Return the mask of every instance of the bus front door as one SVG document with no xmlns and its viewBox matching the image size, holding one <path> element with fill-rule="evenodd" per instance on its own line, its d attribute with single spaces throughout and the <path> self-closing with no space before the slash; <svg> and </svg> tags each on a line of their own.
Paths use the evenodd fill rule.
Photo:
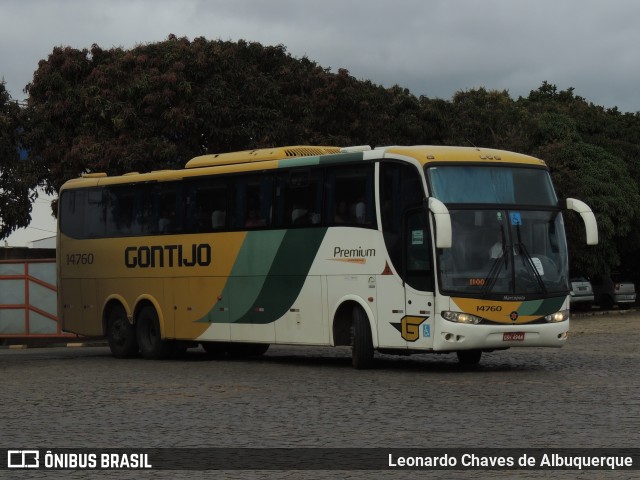
<svg viewBox="0 0 640 480">
<path fill-rule="evenodd" d="M 433 345 L 434 292 L 434 281 L 430 231 L 426 211 L 422 208 L 416 208 L 406 212 L 404 219 L 404 230 L 403 277 L 405 289 L 405 314 L 401 322 L 401 332 L 403 339 L 407 341 L 407 349 L 431 349 Z"/>
</svg>

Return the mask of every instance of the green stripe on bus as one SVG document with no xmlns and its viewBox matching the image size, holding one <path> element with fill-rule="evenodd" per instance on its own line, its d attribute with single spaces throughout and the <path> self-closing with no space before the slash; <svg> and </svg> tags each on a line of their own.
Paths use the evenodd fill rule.
<svg viewBox="0 0 640 480">
<path fill-rule="evenodd" d="M 262 276 L 268 274 L 282 242 L 286 234 L 287 230 L 264 230 L 266 231 L 248 232 L 238 254 L 237 258 L 230 274 L 231 277 L 246 276 Z"/>
<path fill-rule="evenodd" d="M 331 154 L 320 156 L 314 156 L 294 158 L 289 158 L 278 161 L 278 168 L 283 168 L 311 166 L 354 162 L 363 160 L 364 156 L 362 152 L 354 152 L 350 153 Z"/>
<path fill-rule="evenodd" d="M 284 168 L 310 166 L 314 166 L 320 164 L 320 158 L 317 156 L 311 156 L 309 157 L 304 157 L 290 158 L 278 161 L 278 168 Z"/>
<path fill-rule="evenodd" d="M 555 298 L 549 298 L 544 300 L 537 313 L 543 315 L 547 315 L 556 312 L 560 310 L 563 304 L 567 297 L 557 297 Z"/>
<path fill-rule="evenodd" d="M 310 229 L 294 229 L 288 230 L 281 244 L 278 252 L 273 262 L 272 267 L 261 291 L 251 308 L 242 317 L 230 319 L 234 323 L 266 324 L 274 322 L 285 314 L 299 295 L 327 230 L 326 228 L 314 228 Z"/>
<path fill-rule="evenodd" d="M 362 161 L 364 157 L 363 152 L 350 152 L 352 153 L 335 154 L 323 155 L 320 159 L 320 165 L 330 164 L 337 163 L 344 163 L 349 162 Z"/>
<path fill-rule="evenodd" d="M 244 323 L 263 324 L 272 323 L 286 313 L 299 294 L 320 246 L 326 234 L 327 228 L 312 228 L 271 231 L 267 232 L 248 232 L 221 297 L 230 300 L 230 312 L 220 310 L 216 304 L 209 313 L 197 321 L 211 323 Z"/>
<path fill-rule="evenodd" d="M 232 299 L 234 310 L 239 316 L 247 313 L 260 293 L 287 230 L 274 230 L 272 231 L 248 232 L 239 251 L 221 296 L 226 307 Z M 213 309 L 197 322 L 229 323 L 229 315 L 226 310 L 221 310 L 216 303 Z"/>
<path fill-rule="evenodd" d="M 544 299 L 524 302 L 518 309 L 518 314 L 523 315 L 532 316 L 537 315 L 544 316 L 556 312 L 561 308 L 563 303 L 564 303 L 565 297 L 558 297 L 554 298 Z"/>
</svg>

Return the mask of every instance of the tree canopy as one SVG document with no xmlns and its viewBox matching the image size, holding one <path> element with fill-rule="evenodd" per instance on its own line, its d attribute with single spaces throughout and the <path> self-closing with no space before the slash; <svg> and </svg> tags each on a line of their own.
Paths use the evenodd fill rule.
<svg viewBox="0 0 640 480">
<path fill-rule="evenodd" d="M 178 38 L 171 34 L 165 41 L 121 49 L 55 47 L 47 59 L 40 61 L 31 83 L 26 86 L 28 105 L 20 110 L 0 87 L 2 168 L 2 227 L 0 237 L 29 222 L 29 197 L 36 182 L 54 194 L 65 181 L 85 172 L 105 171 L 112 175 L 128 172 L 181 167 L 195 155 L 291 144 L 328 144 L 332 145 L 449 144 L 500 148 L 538 156 L 549 164 L 559 197 L 575 196 L 593 207 L 600 226 L 601 245 L 595 249 L 584 247 L 582 228 L 571 214 L 566 215 L 573 269 L 589 274 L 631 265 L 629 258 L 639 258 L 637 235 L 640 212 L 640 115 L 599 107 L 576 95 L 572 87 L 563 91 L 547 81 L 527 96 L 514 99 L 507 92 L 481 88 L 457 92 L 450 101 L 416 96 L 402 87 L 385 88 L 366 80 L 357 80 L 342 68 L 334 73 L 305 57 L 298 59 L 288 54 L 284 46 L 266 46 L 253 42 Z M 29 161 L 19 161 L 19 146 L 29 149 Z"/>
<path fill-rule="evenodd" d="M 90 50 L 56 47 L 46 61 L 41 61 L 32 81 L 27 87 L 31 121 L 28 139 L 31 150 L 47 167 L 46 187 L 52 194 L 67 180 L 85 171 L 107 171 L 112 174 L 182 166 L 193 156 L 207 153 L 249 149 L 291 143 L 341 144 L 360 143 L 382 136 L 382 142 L 389 142 L 403 132 L 422 133 L 426 124 L 421 122 L 418 101 L 406 91 L 384 88 L 353 78 L 345 69 L 332 74 L 306 58 L 298 60 L 287 54 L 283 46 L 264 47 L 258 43 L 213 41 L 197 38 L 192 41 L 172 36 L 164 42 L 137 46 L 131 50 L 115 49 L 104 50 L 94 44 Z"/>
<path fill-rule="evenodd" d="M 38 175 L 30 163 L 21 158 L 21 139 L 24 129 L 19 105 L 11 99 L 5 87 L 4 82 L 0 82 L 0 239 L 7 237 L 16 229 L 28 226 L 31 220 L 31 207 L 34 196 L 34 189 L 38 182 Z"/>
</svg>

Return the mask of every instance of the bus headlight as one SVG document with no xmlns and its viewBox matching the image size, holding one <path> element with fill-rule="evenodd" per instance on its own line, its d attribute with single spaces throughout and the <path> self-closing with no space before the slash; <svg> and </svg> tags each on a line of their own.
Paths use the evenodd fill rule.
<svg viewBox="0 0 640 480">
<path fill-rule="evenodd" d="M 470 324 L 477 324 L 481 322 L 482 318 L 471 314 L 460 312 L 447 311 L 443 311 L 441 314 L 444 319 L 455 323 Z"/>
<path fill-rule="evenodd" d="M 555 323 L 564 321 L 569 319 L 569 310 L 562 310 L 549 315 L 545 315 L 545 320 L 550 323 Z"/>
</svg>

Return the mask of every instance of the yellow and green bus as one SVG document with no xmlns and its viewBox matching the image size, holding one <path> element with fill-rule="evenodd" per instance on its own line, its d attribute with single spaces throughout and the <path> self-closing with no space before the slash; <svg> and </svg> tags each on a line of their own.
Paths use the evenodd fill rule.
<svg viewBox="0 0 640 480">
<path fill-rule="evenodd" d="M 562 347 L 569 331 L 569 300 L 568 257 L 562 209 L 577 210 L 584 219 L 588 243 L 597 243 L 597 226 L 591 209 L 576 199 L 557 200 L 546 163 L 533 157 L 499 150 L 435 146 L 348 147 L 294 146 L 200 156 L 189 161 L 184 169 L 110 176 L 95 172 L 64 183 L 59 196 L 58 262 L 59 310 L 64 330 L 85 336 L 105 336 L 115 357 L 164 358 L 190 345 L 200 344 L 208 353 L 223 355 L 260 355 L 272 344 L 351 346 L 354 368 L 371 368 L 375 351 L 398 354 L 456 352 L 461 364 L 478 364 L 482 352 L 528 346 Z"/>
</svg>

